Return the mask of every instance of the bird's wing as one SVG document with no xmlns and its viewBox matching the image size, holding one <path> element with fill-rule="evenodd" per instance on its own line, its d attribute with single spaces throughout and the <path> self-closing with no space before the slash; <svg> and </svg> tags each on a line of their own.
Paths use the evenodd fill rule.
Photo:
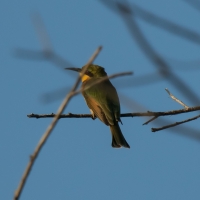
<svg viewBox="0 0 200 200">
<path fill-rule="evenodd" d="M 90 109 L 92 109 L 96 116 L 107 125 L 115 125 L 113 124 L 117 121 L 120 121 L 119 116 L 120 118 L 120 106 L 118 96 L 116 91 L 112 84 L 111 84 L 109 80 L 108 80 L 93 86 L 83 92 L 83 96 L 84 96 L 88 106 L 89 106 Z M 90 84 L 90 82 L 89 82 L 86 84 Z"/>
<path fill-rule="evenodd" d="M 99 105 L 97 101 L 93 98 L 92 98 L 89 96 L 84 92 L 83 91 L 83 95 L 89 108 L 92 110 L 95 115 L 96 116 L 103 122 L 107 125 L 109 125 L 109 123 L 102 109 Z"/>
</svg>

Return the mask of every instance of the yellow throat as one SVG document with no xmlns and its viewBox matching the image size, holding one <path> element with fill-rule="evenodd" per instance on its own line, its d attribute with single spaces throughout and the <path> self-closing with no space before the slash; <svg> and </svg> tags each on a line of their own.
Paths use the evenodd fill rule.
<svg viewBox="0 0 200 200">
<path fill-rule="evenodd" d="M 90 79 L 92 77 L 88 77 L 90 76 L 84 74 L 81 79 L 82 81 L 83 82 Z"/>
</svg>

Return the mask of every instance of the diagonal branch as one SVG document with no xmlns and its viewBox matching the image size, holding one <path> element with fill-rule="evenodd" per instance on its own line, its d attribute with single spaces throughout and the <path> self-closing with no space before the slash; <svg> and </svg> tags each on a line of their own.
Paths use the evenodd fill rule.
<svg viewBox="0 0 200 200">
<path fill-rule="evenodd" d="M 80 74 L 77 80 L 71 90 L 71 91 L 66 97 L 58 109 L 57 113 L 54 117 L 51 123 L 41 138 L 33 153 L 30 158 L 30 160 L 27 166 L 21 179 L 17 189 L 15 192 L 14 196 L 14 200 L 18 200 L 20 196 L 25 184 L 28 177 L 35 161 L 45 143 L 50 135 L 50 134 L 56 125 L 58 121 L 60 116 L 64 110 L 68 103 L 72 97 L 74 92 L 77 88 L 81 79 L 82 74 Z M 102 48 L 103 47 L 99 47 L 88 61 L 87 65 L 88 67 L 90 63 L 91 64 L 97 56 Z M 85 70 L 87 70 L 87 66 L 86 68 Z"/>
<path fill-rule="evenodd" d="M 123 6 L 123 11 L 135 17 L 139 18 L 148 23 L 158 27 L 164 30 L 181 37 L 198 45 L 200 44 L 200 33 L 197 32 L 181 25 L 169 20 L 157 15 L 152 12 L 145 9 L 132 2 L 128 4 L 125 0 L 99 0 L 113 11 L 118 12 L 119 10 L 118 6 Z M 185 0 L 183 0 L 188 2 L 186 3 L 192 4 L 195 8 L 200 10 L 200 4 L 199 2 L 197 3 L 198 0 Z"/>
<path fill-rule="evenodd" d="M 142 124 L 145 125 L 146 125 L 159 117 L 160 116 L 155 116 L 153 117 L 149 120 Z"/>
<path fill-rule="evenodd" d="M 176 98 L 173 94 L 171 94 L 169 90 L 167 88 L 165 89 L 172 99 L 179 103 L 180 104 L 186 109 L 190 108 L 180 100 Z"/>
<path fill-rule="evenodd" d="M 180 125 L 181 124 L 195 120 L 199 118 L 200 118 L 200 115 L 198 115 L 192 118 L 190 118 L 186 120 L 178 122 L 176 122 L 172 124 L 165 126 L 164 126 L 160 128 L 153 128 L 151 129 L 153 133 L 154 132 L 159 131 L 165 129 Z"/>
<path fill-rule="evenodd" d="M 192 103 L 198 105 L 200 101 L 198 95 L 194 92 L 193 92 L 191 88 L 172 71 L 170 66 L 166 61 L 153 47 L 145 36 L 135 19 L 135 13 L 133 9 L 131 9 L 131 5 L 126 2 L 122 1 L 102 0 L 101 1 L 114 10 L 118 14 L 120 14 L 126 25 L 131 35 L 135 40 L 146 56 L 150 61 L 154 63 L 157 68 L 158 71 L 162 76 L 164 78 L 174 85 L 186 98 L 190 99 Z"/>
</svg>

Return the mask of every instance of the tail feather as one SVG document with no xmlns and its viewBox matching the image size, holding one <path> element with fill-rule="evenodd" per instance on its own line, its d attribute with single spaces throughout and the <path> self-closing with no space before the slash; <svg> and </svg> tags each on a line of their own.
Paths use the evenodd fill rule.
<svg viewBox="0 0 200 200">
<path fill-rule="evenodd" d="M 114 136 L 113 135 L 112 133 L 112 147 L 117 148 L 121 148 L 121 145 L 117 144 L 117 143 Z"/>
<path fill-rule="evenodd" d="M 126 148 L 130 148 L 129 144 L 128 144 L 123 135 L 118 124 L 119 123 L 114 124 L 116 125 L 110 126 L 110 128 L 112 135 L 112 147 L 118 148 L 122 147 L 122 146 Z"/>
</svg>

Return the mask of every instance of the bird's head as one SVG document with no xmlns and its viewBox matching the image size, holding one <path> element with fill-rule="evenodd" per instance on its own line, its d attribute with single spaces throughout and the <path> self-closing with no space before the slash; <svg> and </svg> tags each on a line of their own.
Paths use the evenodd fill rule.
<svg viewBox="0 0 200 200">
<path fill-rule="evenodd" d="M 107 76 L 107 74 L 104 69 L 103 67 L 97 65 L 91 64 L 89 66 L 82 77 L 82 82 L 89 79 L 93 77 L 97 78 L 98 77 L 103 77 Z M 76 71 L 80 73 L 83 71 L 84 71 L 84 70 L 87 65 L 86 65 L 81 68 L 66 68 L 64 69 Z"/>
</svg>

